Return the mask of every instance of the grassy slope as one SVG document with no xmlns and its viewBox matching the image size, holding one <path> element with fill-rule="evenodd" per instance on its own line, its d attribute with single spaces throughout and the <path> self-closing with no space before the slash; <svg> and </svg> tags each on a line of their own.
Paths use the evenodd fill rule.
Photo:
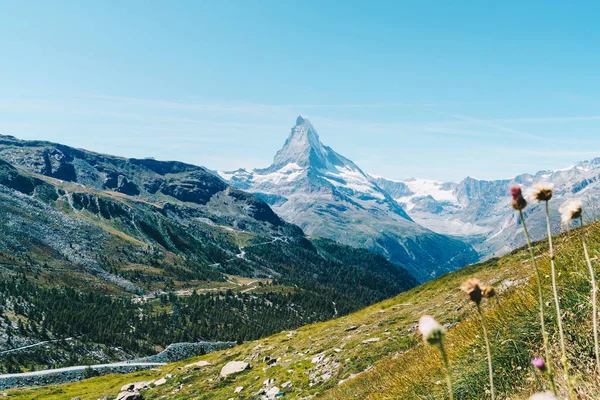
<svg viewBox="0 0 600 400">
<path fill-rule="evenodd" d="M 173 374 L 166 384 L 143 393 L 145 399 L 165 398 L 198 399 L 248 399 L 262 387 L 264 379 L 275 378 L 275 386 L 291 380 L 292 387 L 284 390 L 287 398 L 301 398 L 315 393 L 326 399 L 442 399 L 445 391 L 440 357 L 436 350 L 423 345 L 416 330 L 416 322 L 422 314 L 432 314 L 449 328 L 446 344 L 451 358 L 458 399 L 485 399 L 488 382 L 484 347 L 474 309 L 459 289 L 461 282 L 472 275 L 496 286 L 500 294 L 502 310 L 495 303 L 483 304 L 492 335 L 496 385 L 501 399 L 524 399 L 538 388 L 528 360 L 535 354 L 541 354 L 533 279 L 533 268 L 523 248 L 507 256 L 443 276 L 400 295 L 342 318 L 301 328 L 292 333 L 284 332 L 225 351 L 166 366 L 154 371 L 140 372 L 130 375 L 113 375 L 67 385 L 9 391 L 10 398 L 35 399 L 69 399 L 76 396 L 84 400 L 116 395 L 122 384 L 139 380 L 154 379 Z M 592 368 L 593 354 L 590 317 L 589 285 L 578 232 L 557 238 L 557 263 L 570 360 L 577 375 L 577 384 L 582 399 L 594 399 Z M 559 353 L 551 300 L 548 257 L 542 256 L 539 260 L 546 289 L 547 312 L 555 367 L 559 367 Z M 219 378 L 218 374 L 222 366 L 230 360 L 248 360 L 253 369 L 225 379 Z M 598 256 L 600 248 L 600 224 L 589 227 L 592 257 Z M 183 366 L 199 359 L 209 360 L 213 366 L 187 371 Z M 280 359 L 274 366 L 267 366 L 264 356 Z M 541 255 L 547 250 L 545 243 L 540 243 L 535 250 Z M 366 370 L 367 371 L 340 385 L 339 381 Z M 380 338 L 377 342 L 363 344 L 368 338 Z M 245 387 L 240 394 L 233 394 L 237 386 Z M 564 392 L 564 381 L 558 376 L 558 384 Z M 324 354 L 323 359 L 313 363 L 313 357 Z M 526 349 L 520 353 L 514 343 Z"/>
</svg>

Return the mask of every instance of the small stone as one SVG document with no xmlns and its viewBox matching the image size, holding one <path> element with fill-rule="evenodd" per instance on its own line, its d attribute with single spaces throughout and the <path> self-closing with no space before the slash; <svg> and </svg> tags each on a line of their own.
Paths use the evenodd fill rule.
<svg viewBox="0 0 600 400">
<path fill-rule="evenodd" d="M 134 387 L 134 385 L 133 383 L 130 383 L 123 385 L 120 390 L 122 392 L 133 391 Z"/>
<path fill-rule="evenodd" d="M 151 386 L 149 385 L 155 382 L 153 381 L 142 381 L 138 382 L 135 382 L 134 384 L 133 391 L 137 391 L 149 388 Z"/>
<path fill-rule="evenodd" d="M 353 331 L 359 328 L 357 327 L 359 326 L 352 326 L 345 329 L 346 332 Z"/>
<path fill-rule="evenodd" d="M 244 388 L 243 386 L 238 386 L 234 391 L 235 394 L 237 394 L 241 392 Z"/>
<path fill-rule="evenodd" d="M 273 387 L 266 392 L 266 395 L 268 399 L 274 399 L 279 395 L 280 391 L 281 390 L 277 387 Z"/>
<path fill-rule="evenodd" d="M 212 363 L 203 360 L 195 363 L 189 364 L 184 367 L 185 369 L 189 369 L 191 368 L 195 369 L 204 367 L 212 365 L 210 364 Z"/>
<path fill-rule="evenodd" d="M 324 354 L 320 354 L 314 357 L 313 357 L 311 361 L 313 364 L 321 362 L 324 358 Z"/>
<path fill-rule="evenodd" d="M 271 378 L 266 380 L 263 383 L 264 386 L 271 386 L 275 381 L 276 380 Z"/>
<path fill-rule="evenodd" d="M 380 338 L 372 338 L 365 340 L 361 343 L 366 344 L 374 343 L 380 341 Z"/>
<path fill-rule="evenodd" d="M 286 388 L 290 388 L 292 386 L 292 382 L 290 381 L 288 381 L 286 382 L 281 385 L 283 389 L 284 388 L 285 389 Z"/>
<path fill-rule="evenodd" d="M 162 377 L 164 378 L 162 378 L 154 382 L 155 387 L 156 386 L 160 386 L 166 383 L 167 382 L 166 378 Z"/>
</svg>

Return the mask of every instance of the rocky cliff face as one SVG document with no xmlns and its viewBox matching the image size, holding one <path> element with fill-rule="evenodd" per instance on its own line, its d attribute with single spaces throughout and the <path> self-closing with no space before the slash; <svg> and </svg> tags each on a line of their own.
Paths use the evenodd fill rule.
<svg viewBox="0 0 600 400">
<path fill-rule="evenodd" d="M 377 178 L 372 179 L 393 194 L 394 198 L 416 222 L 438 233 L 458 236 L 471 243 L 482 256 L 487 257 L 502 255 L 524 244 L 525 239 L 514 211 L 509 206 L 510 200 L 509 191 L 512 186 L 521 185 L 525 191 L 537 182 L 546 181 L 555 184 L 554 198 L 550 203 L 554 221 L 558 221 L 558 209 L 561 203 L 570 198 L 579 198 L 584 202 L 587 220 L 598 218 L 599 213 L 596 205 L 600 196 L 600 157 L 589 161 L 584 161 L 568 168 L 554 171 L 541 171 L 534 174 L 523 174 L 510 179 L 498 180 L 483 180 L 467 177 L 459 183 L 439 182 L 416 179 L 400 182 Z M 546 231 L 544 214 L 538 210 L 540 206 L 531 201 L 525 215 L 531 219 L 528 224 L 534 239 L 541 239 L 545 237 Z M 558 223 L 553 227 L 553 231 L 560 231 Z"/>
<path fill-rule="evenodd" d="M 272 211 L 269 206 L 257 198 L 228 185 L 201 167 L 178 162 L 165 162 L 152 159 L 128 159 L 98 154 L 58 144 L 36 141 L 22 141 L 9 136 L 0 136 L 0 159 L 33 173 L 71 183 L 90 190 L 109 191 L 123 194 L 162 207 L 166 206 L 173 215 L 180 212 L 186 217 L 203 218 L 213 223 L 251 231 L 262 234 L 302 235 L 302 231 L 291 225 L 286 223 Z"/>
<path fill-rule="evenodd" d="M 356 247 L 364 247 L 382 254 L 393 262 L 403 265 L 420 280 L 426 280 L 451 270 L 462 267 L 476 260 L 478 256 L 471 246 L 453 238 L 435 233 L 415 223 L 409 216 L 378 183 L 365 174 L 356 164 L 321 143 L 318 133 L 308 120 L 300 116 L 281 150 L 276 153 L 272 166 L 264 169 L 240 170 L 229 172 L 219 172 L 220 176 L 229 183 L 239 188 L 250 191 L 270 204 L 273 209 L 287 221 L 300 226 L 307 234 L 329 238 Z"/>
</svg>

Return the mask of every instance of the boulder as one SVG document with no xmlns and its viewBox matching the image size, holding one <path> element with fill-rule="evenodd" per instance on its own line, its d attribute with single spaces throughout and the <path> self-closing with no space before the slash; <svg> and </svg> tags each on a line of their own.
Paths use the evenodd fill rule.
<svg viewBox="0 0 600 400">
<path fill-rule="evenodd" d="M 116 400 L 143 400 L 143 398 L 141 394 L 137 392 L 122 392 L 117 395 L 117 396 Z"/>
<path fill-rule="evenodd" d="M 221 378 L 222 377 L 226 377 L 229 375 L 238 373 L 251 368 L 250 364 L 246 362 L 240 361 L 231 361 L 226 364 L 222 369 L 220 373 Z"/>
</svg>

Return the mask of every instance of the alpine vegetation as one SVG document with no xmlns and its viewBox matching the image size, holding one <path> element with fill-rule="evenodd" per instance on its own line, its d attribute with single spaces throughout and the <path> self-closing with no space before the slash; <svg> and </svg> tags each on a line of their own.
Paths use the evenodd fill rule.
<svg viewBox="0 0 600 400">
<path fill-rule="evenodd" d="M 565 226 L 569 226 L 571 222 L 578 219 L 580 223 L 583 249 L 586 261 L 590 274 L 590 280 L 592 288 L 591 294 L 593 329 L 594 341 L 594 349 L 596 360 L 596 374 L 600 374 L 600 349 L 598 335 L 598 327 L 597 294 L 598 290 L 595 277 L 595 272 L 590 259 L 584 225 L 582 211 L 582 202 L 579 200 L 571 199 L 561 205 L 559 209 L 562 221 Z"/>
<path fill-rule="evenodd" d="M 533 186 L 531 190 L 531 195 L 533 199 L 539 202 L 545 202 L 546 222 L 547 228 L 551 268 L 552 284 L 559 335 L 562 355 L 561 359 L 563 366 L 565 378 L 569 387 L 570 396 L 574 398 L 574 391 L 569 372 L 569 365 L 566 350 L 560 303 L 557 287 L 556 276 L 555 255 L 553 246 L 551 224 L 549 206 L 549 202 L 553 195 L 554 185 L 549 183 L 541 182 Z"/>
<path fill-rule="evenodd" d="M 481 302 L 483 298 L 492 298 L 495 294 L 495 289 L 491 286 L 483 285 L 477 278 L 470 278 L 464 282 L 461 288 L 465 293 L 467 293 L 471 301 L 475 303 L 481 324 L 485 341 L 487 355 L 489 374 L 491 398 L 495 400 L 495 392 L 493 376 L 493 370 L 491 354 L 491 348 L 484 317 L 481 308 Z"/>
<path fill-rule="evenodd" d="M 528 204 L 520 187 L 516 186 L 511 189 L 512 200 L 511 207 L 519 212 L 519 216 L 527 241 L 529 253 L 535 272 L 539 302 L 539 315 L 545 358 L 534 357 L 530 364 L 537 379 L 536 371 L 549 379 L 551 391 L 541 392 L 532 395 L 529 400 L 558 399 L 559 394 L 551 366 L 551 353 L 544 313 L 544 290 L 541 277 L 529 232 L 526 225 L 524 211 Z M 548 246 L 557 329 L 561 355 L 561 359 L 564 370 L 564 382 L 569 399 L 579 398 L 573 381 L 570 375 L 570 367 L 566 349 L 568 345 L 564 331 L 557 285 L 557 277 L 554 248 L 551 232 L 551 219 L 548 204 L 553 195 L 553 184 L 540 183 L 533 186 L 529 193 L 531 200 L 539 202 L 545 202 L 546 222 L 548 231 Z M 485 299 L 497 298 L 497 292 L 493 286 L 484 284 L 478 278 L 470 277 L 460 287 L 475 304 L 486 348 L 491 400 L 495 400 L 497 395 L 494 379 L 491 345 L 488 325 L 480 303 Z M 600 357 L 597 321 L 597 288 L 594 269 L 591 262 L 585 232 L 583 228 L 582 203 L 577 200 L 570 200 L 560 207 L 562 223 L 567 226 L 574 220 L 579 220 L 581 225 L 582 241 L 586 264 L 589 269 L 592 290 L 591 303 L 592 301 L 595 363 L 595 370 L 600 372 Z M 449 387 L 452 394 L 449 365 L 442 343 L 444 332 L 443 328 L 431 317 L 426 316 L 421 318 L 419 328 L 426 342 L 433 345 L 439 345 L 441 350 L 447 372 Z M 501 324 L 509 324 L 497 300 L 498 314 L 503 317 L 499 320 Z M 570 341 L 577 341 L 576 337 L 570 336 Z M 577 390 L 586 390 L 578 386 Z M 502 393 L 502 397 L 509 393 Z M 459 360 L 456 365 L 461 365 Z"/>
<path fill-rule="evenodd" d="M 522 189 L 518 186 L 514 186 L 511 191 L 512 198 L 511 207 L 519 212 L 520 219 L 525 235 L 532 263 L 534 267 L 538 292 L 540 324 L 542 334 L 544 351 L 546 360 L 550 360 L 550 356 L 548 334 L 545 328 L 544 305 L 544 301 L 541 278 L 539 269 L 533 249 L 529 232 L 525 220 L 523 210 L 527 207 L 527 202 L 523 196 Z M 557 394 L 552 367 L 549 362 L 547 369 L 547 374 L 554 394 Z"/>
<path fill-rule="evenodd" d="M 452 383 L 451 371 L 448 359 L 443 344 L 443 339 L 445 332 L 444 328 L 432 317 L 427 315 L 420 318 L 419 323 L 419 330 L 422 335 L 425 342 L 433 346 L 438 345 L 446 368 L 446 376 L 450 400 L 454 400 L 454 395 Z"/>
</svg>

